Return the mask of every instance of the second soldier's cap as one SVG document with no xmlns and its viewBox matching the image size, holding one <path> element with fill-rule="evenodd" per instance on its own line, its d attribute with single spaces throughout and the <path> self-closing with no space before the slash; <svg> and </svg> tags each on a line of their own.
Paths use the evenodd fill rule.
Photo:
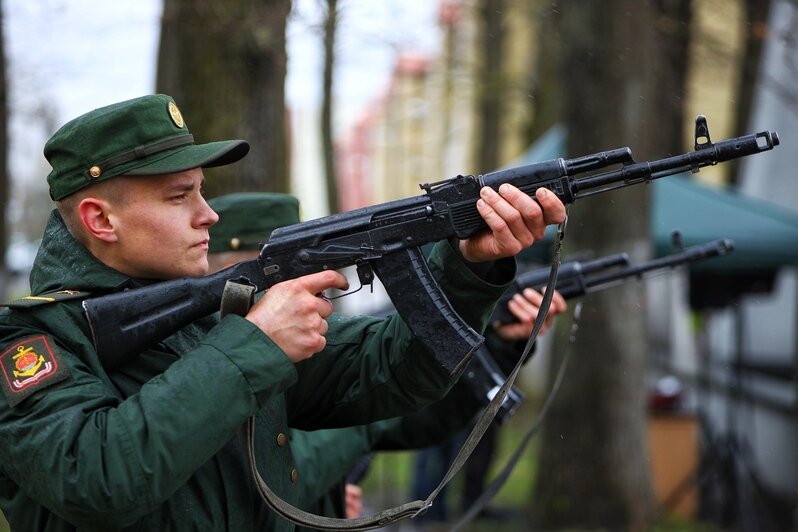
<svg viewBox="0 0 798 532">
<path fill-rule="evenodd" d="M 47 178 L 52 199 L 59 200 L 91 184 L 121 175 L 160 175 L 181 172 L 195 168 L 220 166 L 238 161 L 249 152 L 249 144 L 243 140 L 227 140 L 197 145 L 178 107 L 170 95 L 156 94 L 132 99 L 93 110 L 65 124 L 46 143 L 43 153 L 53 168 Z"/>
<path fill-rule="evenodd" d="M 259 249 L 259 245 L 265 242 L 272 231 L 280 227 L 300 223 L 298 198 L 288 194 L 248 192 L 225 195 L 210 199 L 208 203 L 219 216 L 219 221 L 210 227 L 209 253 L 215 253 L 227 251 L 254 250 Z"/>
</svg>

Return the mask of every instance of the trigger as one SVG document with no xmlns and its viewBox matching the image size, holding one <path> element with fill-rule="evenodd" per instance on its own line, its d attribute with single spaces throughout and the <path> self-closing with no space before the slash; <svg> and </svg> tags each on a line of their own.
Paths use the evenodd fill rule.
<svg viewBox="0 0 798 532">
<path fill-rule="evenodd" d="M 366 263 L 361 263 L 356 266 L 357 274 L 362 287 L 366 285 L 370 286 L 371 292 L 373 292 L 373 284 L 375 275 L 373 269 L 370 264 Z"/>
</svg>

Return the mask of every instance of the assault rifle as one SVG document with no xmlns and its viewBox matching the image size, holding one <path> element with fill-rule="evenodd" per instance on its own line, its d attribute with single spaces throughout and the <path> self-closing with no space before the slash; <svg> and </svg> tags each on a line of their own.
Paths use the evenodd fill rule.
<svg viewBox="0 0 798 532">
<path fill-rule="evenodd" d="M 663 257 L 632 265 L 626 253 L 620 253 L 592 260 L 571 260 L 560 264 L 556 288 L 564 298 L 569 299 L 615 286 L 632 278 L 641 278 L 646 274 L 714 257 L 722 256 L 734 250 L 734 242 L 729 239 L 721 239 L 683 249 L 679 245 L 678 233 L 674 233 L 673 240 L 676 251 Z M 506 380 L 506 376 L 496 363 L 490 351 L 483 345 L 476 352 L 461 378 L 478 399 L 488 405 Z M 511 323 L 516 320 L 507 307 L 507 303 L 512 296 L 526 288 L 542 289 L 547 284 L 550 268 L 544 267 L 519 274 L 500 300 L 492 316 L 492 321 Z M 496 423 L 502 424 L 513 415 L 525 398 L 523 392 L 512 385 L 495 416 Z"/>
<path fill-rule="evenodd" d="M 589 261 L 572 261 L 561 263 L 555 288 L 566 299 L 577 297 L 622 283 L 629 278 L 640 278 L 647 273 L 726 254 L 733 250 L 735 244 L 729 239 L 721 239 L 679 250 L 668 255 L 638 264 L 630 265 L 626 252 Z M 507 302 L 517 293 L 529 288 L 540 290 L 547 284 L 549 267 L 529 271 L 518 275 L 512 285 L 499 300 L 491 320 L 503 323 L 511 323 L 516 320 L 507 307 Z M 674 233 L 674 242 L 678 242 L 678 235 Z"/>
<path fill-rule="evenodd" d="M 479 176 L 467 175 L 422 185 L 425 194 L 316 219 L 275 230 L 260 250 L 259 257 L 202 278 L 177 279 L 86 300 L 83 304 L 99 358 L 110 368 L 198 319 L 218 311 L 227 280 L 246 282 L 260 292 L 280 282 L 324 270 L 355 266 L 362 285 L 371 284 L 376 273 L 409 329 L 451 374 L 460 370 L 484 339 L 458 316 L 431 275 L 419 246 L 435 241 L 472 236 L 487 226 L 475 207 L 482 186 L 497 188 L 504 183 L 511 183 L 532 197 L 540 186 L 552 190 L 566 205 L 582 197 L 687 171 L 697 172 L 703 167 L 773 149 L 780 142 L 777 133 L 766 131 L 712 143 L 704 116 L 696 118 L 695 151 L 649 162 L 636 163 L 628 146 L 572 159 L 561 158 L 497 171 Z M 603 170 L 620 164 L 616 170 Z"/>
</svg>

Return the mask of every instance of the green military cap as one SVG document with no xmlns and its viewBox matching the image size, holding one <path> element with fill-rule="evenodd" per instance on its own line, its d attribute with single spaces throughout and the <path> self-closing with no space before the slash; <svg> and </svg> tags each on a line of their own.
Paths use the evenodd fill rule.
<svg viewBox="0 0 798 532">
<path fill-rule="evenodd" d="M 265 242 L 272 231 L 278 228 L 300 222 L 298 198 L 288 194 L 245 192 L 225 195 L 208 200 L 208 204 L 219 216 L 219 221 L 209 228 L 210 237 L 209 252 L 214 253 L 227 251 L 250 250 L 258 249 L 260 244 Z"/>
<path fill-rule="evenodd" d="M 197 145 L 180 111 L 172 98 L 166 95 L 158 94 L 132 99 L 93 110 L 65 124 L 46 142 L 44 155 L 52 167 L 48 180 L 51 198 L 59 200 L 91 184 L 119 175 L 159 175 L 180 172 L 194 168 L 226 165 L 239 160 L 249 152 L 249 144 L 243 140 L 227 140 Z"/>
</svg>

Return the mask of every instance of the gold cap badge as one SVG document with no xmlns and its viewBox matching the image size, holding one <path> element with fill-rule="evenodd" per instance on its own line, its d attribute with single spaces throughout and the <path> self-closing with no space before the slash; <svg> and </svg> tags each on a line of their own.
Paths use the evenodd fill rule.
<svg viewBox="0 0 798 532">
<path fill-rule="evenodd" d="M 177 127 L 183 128 L 185 124 L 184 120 L 180 111 L 176 104 L 172 101 L 169 101 L 168 106 L 168 111 L 171 118 Z"/>
</svg>

